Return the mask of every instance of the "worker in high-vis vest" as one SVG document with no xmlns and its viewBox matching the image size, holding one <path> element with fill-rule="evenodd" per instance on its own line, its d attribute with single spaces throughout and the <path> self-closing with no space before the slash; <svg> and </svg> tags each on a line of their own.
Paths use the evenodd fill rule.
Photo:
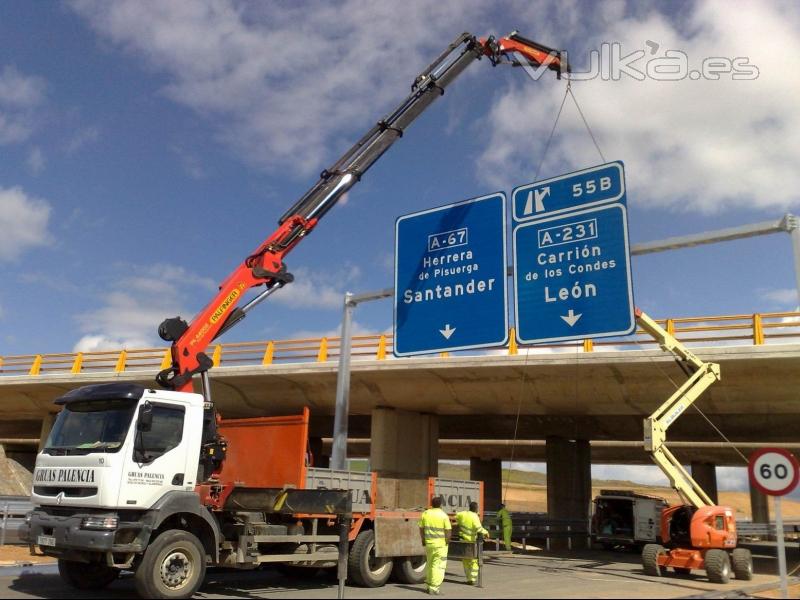
<svg viewBox="0 0 800 600">
<path fill-rule="evenodd" d="M 440 594 L 440 587 L 444 579 L 447 561 L 448 545 L 451 539 L 452 527 L 449 517 L 441 508 L 442 500 L 439 496 L 431 499 L 431 507 L 423 513 L 418 523 L 420 530 L 420 536 L 426 552 L 426 575 L 425 580 L 428 594 L 436 595 Z"/>
<path fill-rule="evenodd" d="M 471 502 L 469 506 L 469 510 L 458 512 L 455 519 L 459 529 L 459 536 L 462 541 L 476 543 L 478 536 L 487 536 L 488 532 L 482 525 L 478 513 L 478 502 Z M 462 559 L 467 584 L 472 585 L 476 585 L 478 580 L 479 570 L 479 562 L 477 558 L 470 558 L 468 559 Z"/>
<path fill-rule="evenodd" d="M 504 504 L 500 504 L 500 508 L 496 514 L 498 525 L 500 525 L 502 530 L 503 538 L 506 551 L 512 551 L 511 541 L 512 529 L 511 513 L 506 509 Z"/>
</svg>

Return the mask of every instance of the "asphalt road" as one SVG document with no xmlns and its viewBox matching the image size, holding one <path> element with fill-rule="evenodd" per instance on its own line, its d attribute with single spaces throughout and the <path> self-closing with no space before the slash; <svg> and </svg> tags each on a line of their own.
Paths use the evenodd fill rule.
<svg viewBox="0 0 800 600">
<path fill-rule="evenodd" d="M 444 596 L 470 598 L 613 598 L 626 597 L 669 598 L 699 596 L 748 597 L 747 591 L 766 587 L 777 578 L 773 575 L 776 561 L 772 557 L 758 556 L 756 560 L 756 577 L 750 582 L 732 582 L 726 586 L 709 583 L 701 573 L 686 577 L 669 576 L 656 579 L 643 574 L 637 555 L 620 552 L 586 552 L 567 556 L 539 553 L 528 555 L 500 555 L 489 557 L 484 570 L 484 589 L 465 586 L 461 564 L 453 560 L 449 563 L 442 591 Z M 255 571 L 230 571 L 211 570 L 198 598 L 336 598 L 336 581 L 324 571 L 314 576 L 288 577 L 271 568 Z M 0 569 L 0 598 L 136 598 L 132 579 L 127 575 L 100 593 L 77 592 L 64 587 L 53 566 L 16 569 Z M 391 584 L 379 589 L 346 588 L 345 598 L 420 598 L 424 593 L 424 586 Z"/>
</svg>

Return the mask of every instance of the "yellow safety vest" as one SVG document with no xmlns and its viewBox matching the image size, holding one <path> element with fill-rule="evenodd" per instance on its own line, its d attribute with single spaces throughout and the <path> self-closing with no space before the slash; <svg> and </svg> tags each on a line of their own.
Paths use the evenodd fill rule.
<svg viewBox="0 0 800 600">
<path fill-rule="evenodd" d="M 497 512 L 497 519 L 500 525 L 504 527 L 508 527 L 512 525 L 511 516 L 507 509 L 503 508 Z"/>
<path fill-rule="evenodd" d="M 461 540 L 469 542 L 475 542 L 479 534 L 484 535 L 488 535 L 488 531 L 482 526 L 479 516 L 473 512 L 468 510 L 457 513 L 456 517 L 456 521 L 459 527 L 459 532 Z"/>
<path fill-rule="evenodd" d="M 418 523 L 419 527 L 423 529 L 426 546 L 443 547 L 447 545 L 446 535 L 446 531 L 453 529 L 448 516 L 444 511 L 439 508 L 432 508 L 424 511 Z"/>
</svg>

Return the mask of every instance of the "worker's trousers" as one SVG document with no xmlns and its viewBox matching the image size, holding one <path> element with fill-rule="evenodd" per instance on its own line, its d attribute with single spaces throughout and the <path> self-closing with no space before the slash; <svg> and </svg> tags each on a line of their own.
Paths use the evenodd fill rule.
<svg viewBox="0 0 800 600">
<path fill-rule="evenodd" d="M 447 562 L 448 546 L 439 546 L 425 545 L 427 562 L 426 565 L 426 577 L 425 579 L 428 591 L 433 592 L 438 592 L 444 578 Z"/>
<path fill-rule="evenodd" d="M 466 578 L 467 583 L 477 583 L 479 572 L 479 563 L 478 559 L 474 558 L 475 559 L 463 559 L 462 562 Z"/>
<path fill-rule="evenodd" d="M 506 551 L 511 551 L 512 549 L 511 543 L 512 529 L 512 524 L 502 525 L 504 543 Z"/>
</svg>

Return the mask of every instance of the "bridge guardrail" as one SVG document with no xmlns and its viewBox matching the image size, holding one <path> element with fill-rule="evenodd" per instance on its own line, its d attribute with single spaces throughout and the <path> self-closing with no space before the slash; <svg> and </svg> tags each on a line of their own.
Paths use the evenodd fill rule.
<svg viewBox="0 0 800 600">
<path fill-rule="evenodd" d="M 0 540 L 0 546 L 7 544 L 17 544 L 21 542 L 19 535 L 19 529 L 24 523 L 25 515 L 34 508 L 28 497 L 24 496 L 0 496 Z"/>
<path fill-rule="evenodd" d="M 671 318 L 657 321 L 689 347 L 715 344 L 758 345 L 789 340 L 800 341 L 800 312 L 775 312 L 754 314 Z M 142 348 L 84 352 L 0 356 L 0 375 L 21 375 L 36 376 L 46 374 L 117 373 L 133 371 L 154 371 L 169 367 L 171 360 L 169 348 Z M 280 363 L 325 362 L 337 360 L 340 352 L 340 339 L 335 337 L 227 343 L 213 346 L 210 350 L 214 366 L 270 365 Z M 378 334 L 354 336 L 352 342 L 352 357 L 356 360 L 384 360 L 392 356 L 393 334 Z M 578 345 L 585 353 L 604 349 L 623 350 L 655 347 L 655 342 L 640 330 L 622 339 L 597 341 L 587 340 Z M 510 332 L 508 345 L 494 352 L 505 350 L 511 356 L 530 346 L 517 346 L 513 327 Z M 575 349 L 576 343 L 567 343 L 535 346 L 536 349 L 559 350 Z M 441 353 L 444 359 L 449 353 Z"/>
</svg>

